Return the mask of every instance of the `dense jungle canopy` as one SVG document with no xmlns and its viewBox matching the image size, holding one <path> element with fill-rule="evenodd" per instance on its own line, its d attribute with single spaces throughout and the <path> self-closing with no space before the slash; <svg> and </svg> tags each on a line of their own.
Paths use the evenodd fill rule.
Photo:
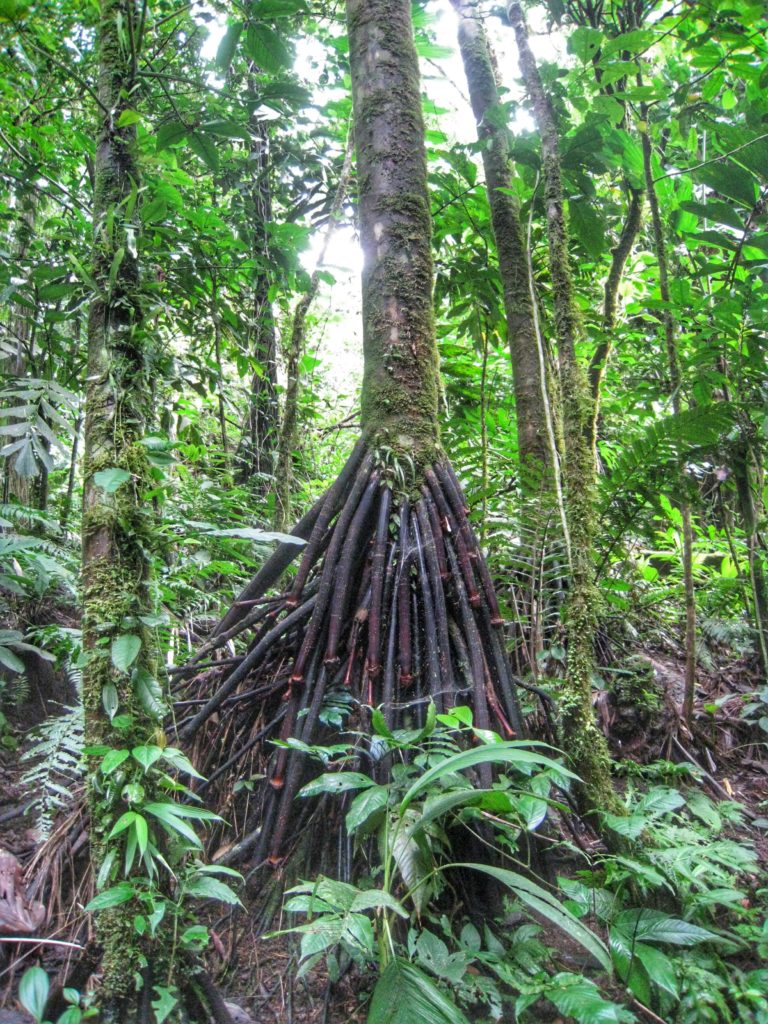
<svg viewBox="0 0 768 1024">
<path fill-rule="evenodd" d="M 191 0 L 0 1 L 0 1022 L 467 1024 L 471 1021 L 768 1024 L 768 564 L 765 461 L 768 430 L 768 8 L 750 0 Z"/>
</svg>

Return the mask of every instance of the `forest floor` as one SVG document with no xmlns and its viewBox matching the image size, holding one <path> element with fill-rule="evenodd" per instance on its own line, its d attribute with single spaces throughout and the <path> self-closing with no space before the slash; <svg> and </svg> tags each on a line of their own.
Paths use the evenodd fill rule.
<svg viewBox="0 0 768 1024">
<path fill-rule="evenodd" d="M 684 665 L 667 651 L 650 655 L 663 703 L 653 714 L 638 715 L 636 708 L 618 706 L 603 693 L 596 696 L 597 711 L 616 755 L 638 765 L 661 760 L 697 763 L 702 788 L 714 800 L 735 800 L 744 807 L 743 825 L 729 826 L 729 838 L 753 845 L 762 868 L 768 867 L 768 833 L 764 827 L 768 809 L 768 762 L 759 731 L 740 717 L 747 697 L 759 685 L 747 662 L 737 662 L 717 671 L 700 672 L 694 730 L 690 733 L 679 719 Z M 234 1024 L 347 1024 L 364 1019 L 364 1009 L 373 981 L 350 969 L 333 985 L 323 970 L 313 969 L 297 980 L 297 942 L 291 937 L 266 938 L 252 934 L 246 914 L 240 913 L 212 922 L 214 935 L 208 967 L 232 1003 Z M 31 795 L 19 781 L 26 766 L 18 760 L 26 745 L 25 734 L 40 720 L 44 709 L 30 705 L 9 714 L 10 733 L 18 742 L 18 750 L 0 746 L 0 854 L 10 854 L 24 869 L 39 848 L 41 840 L 29 803 Z M 63 947 L 18 944 L 2 930 L 3 901 L 13 897 L 0 870 L 0 1024 L 21 1024 L 32 1019 L 20 1012 L 14 995 L 22 969 L 39 961 L 52 973 L 74 954 Z M 554 952 L 553 967 L 578 973 L 585 964 L 583 950 L 565 935 L 548 926 L 542 937 Z M 602 847 L 597 836 L 579 822 L 581 847 L 599 852 Z M 542 1021 L 563 1021 L 562 1017 L 543 1009 L 537 1018 Z M 557 874 L 568 874 L 568 861 L 556 863 Z"/>
</svg>

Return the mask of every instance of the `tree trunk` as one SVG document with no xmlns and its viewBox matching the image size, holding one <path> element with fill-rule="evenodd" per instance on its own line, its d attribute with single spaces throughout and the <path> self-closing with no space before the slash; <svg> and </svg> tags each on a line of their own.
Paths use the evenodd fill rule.
<svg viewBox="0 0 768 1024">
<path fill-rule="evenodd" d="M 179 733 L 207 752 L 209 778 L 224 792 L 248 765 L 265 778 L 253 800 L 245 837 L 226 856 L 230 861 L 250 857 L 257 864 L 281 865 L 296 847 L 292 825 L 306 761 L 287 745 L 274 752 L 267 740 L 296 738 L 310 744 L 329 732 L 321 716 L 325 695 L 341 686 L 356 700 L 355 727 L 369 730 L 368 707 L 379 707 L 389 728 L 424 720 L 430 701 L 438 711 L 470 701 L 478 728 L 494 727 L 509 737 L 523 731 L 492 582 L 468 518 L 465 500 L 440 443 L 437 417 L 439 381 L 432 303 L 431 227 L 418 71 L 410 18 L 410 0 L 348 0 L 348 17 L 363 256 L 364 380 L 362 399 L 363 433 L 339 478 L 293 531 L 306 541 L 298 569 L 287 589 L 265 603 L 262 599 L 294 557 L 296 546 L 282 544 L 240 596 L 193 661 L 180 672 L 180 698 Z M 252 637 L 246 654 L 220 661 L 202 661 L 239 635 Z M 336 844 L 342 824 L 323 823 L 322 838 Z M 214 738 L 232 725 L 226 754 Z M 480 772 L 484 786 L 493 780 L 489 768 Z M 303 802 L 305 827 L 313 805 Z"/>
<path fill-rule="evenodd" d="M 564 745 L 581 779 L 581 803 L 586 812 L 621 811 L 622 805 L 614 793 L 610 773 L 610 759 L 604 737 L 597 728 L 592 707 L 592 678 L 595 668 L 594 648 L 599 594 L 595 583 L 594 554 L 596 468 L 592 438 L 594 407 L 585 370 L 577 359 L 576 344 L 581 328 L 575 305 L 569 258 L 569 242 L 563 199 L 557 123 L 531 48 L 521 7 L 516 1 L 508 6 L 508 15 L 516 36 L 521 71 L 540 136 L 544 184 L 544 194 L 556 330 L 565 445 L 564 460 L 565 502 L 570 544 L 570 591 L 565 617 L 567 640 L 567 673 L 559 696 Z"/>
<path fill-rule="evenodd" d="M 271 195 L 269 177 L 269 131 L 267 123 L 255 113 L 251 117 L 250 131 L 252 140 L 249 164 L 253 175 L 250 193 L 250 212 L 252 231 L 252 254 L 255 268 L 252 286 L 250 321 L 247 346 L 254 365 L 243 432 L 234 459 L 236 482 L 242 484 L 254 481 L 259 492 L 263 494 L 269 490 L 274 464 L 278 433 L 277 370 L 277 347 L 276 328 L 270 293 L 268 225 L 272 215 Z M 259 96 L 254 76 L 256 69 L 252 67 L 248 75 L 248 91 L 254 97 Z"/>
<path fill-rule="evenodd" d="M 347 4 L 358 177 L 360 234 L 364 260 L 362 277 L 364 365 L 362 400 L 362 426 L 371 443 L 391 453 L 393 459 L 410 458 L 421 469 L 432 464 L 438 455 L 438 364 L 432 301 L 431 225 L 417 61 L 412 36 L 409 7 L 400 0 L 350 0 Z"/>
<path fill-rule="evenodd" d="M 165 710 L 158 693 L 156 647 L 147 616 L 152 614 L 151 575 L 154 518 L 152 506 L 143 496 L 153 488 L 146 449 L 142 442 L 151 413 L 153 389 L 153 331 L 145 330 L 136 242 L 140 226 L 137 198 L 141 184 L 134 124 L 121 124 L 123 113 L 136 103 L 136 79 L 142 21 L 134 0 L 102 0 L 98 37 L 100 127 L 95 162 L 93 282 L 97 285 L 89 308 L 84 443 L 84 496 L 82 529 L 83 687 L 86 749 L 90 750 L 88 794 L 91 862 L 98 889 L 109 888 L 128 876 L 131 884 L 151 898 L 153 907 L 174 905 L 162 879 L 147 882 L 148 867 L 139 843 L 139 858 L 128 857 L 127 831 L 111 832 L 128 808 L 148 815 L 151 800 L 174 806 L 158 783 L 161 774 L 142 764 L 136 749 L 162 752 L 165 741 L 160 726 Z M 228 1012 L 216 1012 L 216 995 L 207 995 L 208 980 L 191 963 L 188 951 L 174 948 L 173 927 L 183 919 L 167 917 L 153 935 L 135 925 L 136 916 L 147 913 L 147 905 L 134 895 L 129 901 L 95 912 L 94 930 L 102 976 L 96 1000 L 101 1024 L 142 1024 L 150 1017 L 155 981 L 176 993 L 177 1018 L 207 1024 L 211 1017 L 232 1024 Z M 144 818 L 146 849 L 162 847 L 175 881 L 185 862 Z M 106 764 L 106 757 L 125 750 L 119 771 Z M 54 992 L 48 1010 L 52 1017 L 60 995 Z"/>
<path fill-rule="evenodd" d="M 492 53 L 484 26 L 475 6 L 464 0 L 451 0 L 459 18 L 458 39 L 468 85 L 470 100 L 478 131 L 502 286 L 514 383 L 519 458 L 523 493 L 528 496 L 550 488 L 553 463 L 556 459 L 556 430 L 551 420 L 553 414 L 547 384 L 546 354 L 540 348 L 534 313 L 526 242 L 511 172 L 507 127 L 498 122 L 500 98 Z"/>
<path fill-rule="evenodd" d="M 152 394 L 149 339 L 143 330 L 138 261 L 132 235 L 140 222 L 127 219 L 126 204 L 140 186 L 135 126 L 118 127 L 121 112 L 129 108 L 135 80 L 125 44 L 127 25 L 136 26 L 136 11 L 131 0 L 103 0 L 98 33 L 99 74 L 98 91 L 102 117 L 96 149 L 95 169 L 93 278 L 97 286 L 89 310 L 84 441 L 84 486 L 82 570 L 83 644 L 86 660 L 83 675 L 86 747 L 134 745 L 145 740 L 145 717 L 137 701 L 129 675 L 113 667 L 109 644 L 124 632 L 141 635 L 142 648 L 136 665 L 153 672 L 154 650 L 139 626 L 128 629 L 122 623 L 150 610 L 149 578 L 150 516 L 140 496 L 149 487 L 148 464 L 142 442 Z M 134 991 L 134 974 L 141 971 L 141 952 L 133 926 L 136 905 L 128 904 L 95 915 L 96 938 L 103 951 L 103 983 L 99 992 L 104 1021 L 120 1020 Z M 91 820 L 91 851 L 94 873 L 101 867 L 110 829 L 124 809 L 118 794 L 106 799 L 98 762 L 91 758 L 89 797 Z M 116 732 L 111 723 L 116 711 L 133 716 L 133 725 L 128 735 Z M 97 474 L 111 472 L 124 480 L 116 490 L 104 486 Z"/>
</svg>

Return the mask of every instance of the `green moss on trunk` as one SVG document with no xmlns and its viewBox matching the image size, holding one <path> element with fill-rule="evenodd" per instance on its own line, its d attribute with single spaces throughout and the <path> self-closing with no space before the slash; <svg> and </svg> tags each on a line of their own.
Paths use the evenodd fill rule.
<svg viewBox="0 0 768 1024">
<path fill-rule="evenodd" d="M 150 611 L 150 573 L 151 525 L 143 497 L 150 482 L 146 450 L 141 443 L 151 404 L 152 347 L 143 325 L 139 270 L 134 241 L 139 229 L 136 205 L 128 201 L 140 191 L 134 126 L 118 127 L 121 113 L 131 105 L 136 72 L 126 42 L 138 16 L 131 0 L 103 0 L 98 34 L 99 88 L 102 119 L 97 142 L 95 168 L 93 277 L 97 287 L 89 311 L 84 463 L 83 554 L 82 582 L 84 667 L 83 682 L 87 746 L 129 747 L 145 740 L 155 724 L 143 711 L 135 695 L 130 673 L 114 667 L 110 648 L 115 638 L 126 633 L 140 636 L 142 647 L 135 665 L 154 673 L 155 653 L 151 635 L 137 617 Z M 145 954 L 132 922 L 137 908 L 129 903 L 95 915 L 96 938 L 102 950 L 103 981 L 98 994 L 104 1020 L 127 1018 L 126 1002 L 134 999 L 136 977 Z M 115 786 L 107 787 L 92 758 L 89 794 L 92 864 L 96 872 L 102 864 L 108 833 L 125 807 Z M 115 491 L 99 485 L 97 474 L 114 468 L 127 474 Z M 109 714 L 116 702 L 118 714 L 130 716 L 128 727 L 117 731 Z M 125 212 L 133 206 L 133 221 Z"/>
<path fill-rule="evenodd" d="M 610 757 L 605 739 L 596 726 L 592 706 L 592 677 L 595 663 L 594 648 L 599 602 L 593 563 L 595 529 L 595 504 L 596 468 L 592 437 L 594 406 L 586 373 L 577 358 L 576 343 L 581 327 L 575 304 L 569 257 L 569 238 L 564 209 L 557 124 L 551 104 L 545 91 L 529 41 L 521 5 L 513 0 L 507 11 L 516 36 L 521 70 L 541 139 L 545 205 L 556 330 L 563 419 L 565 503 L 570 539 L 570 592 L 565 615 L 567 638 L 567 673 L 560 692 L 564 745 L 581 780 L 580 800 L 583 811 L 622 813 L 623 806 L 614 793 L 610 772 Z"/>
</svg>

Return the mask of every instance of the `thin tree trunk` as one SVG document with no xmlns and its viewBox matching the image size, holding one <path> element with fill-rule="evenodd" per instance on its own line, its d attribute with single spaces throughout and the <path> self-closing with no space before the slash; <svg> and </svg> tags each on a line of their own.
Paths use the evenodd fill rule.
<svg viewBox="0 0 768 1024">
<path fill-rule="evenodd" d="M 644 169 L 654 242 L 659 272 L 659 291 L 664 306 L 662 316 L 665 337 L 670 389 L 673 412 L 678 416 L 682 409 L 682 379 L 673 318 L 671 310 L 671 298 L 669 286 L 669 271 L 664 230 L 653 175 L 651 141 L 646 127 L 641 133 Z M 685 617 L 685 649 L 686 659 L 684 693 L 682 709 L 683 719 L 689 724 L 692 717 L 695 694 L 696 672 L 696 614 L 693 569 L 693 532 L 690 503 L 685 492 L 688 486 L 687 478 L 682 472 L 680 476 L 683 493 L 680 503 L 683 539 L 683 570 Z M 647 109 L 644 105 L 641 109 L 641 117 L 647 126 Z"/>
<path fill-rule="evenodd" d="M 353 151 L 353 134 L 349 131 L 344 159 L 329 215 L 329 221 L 316 265 L 305 293 L 299 301 L 294 312 L 288 355 L 286 392 L 277 453 L 277 463 L 275 471 L 275 494 L 276 500 L 275 527 L 282 531 L 291 520 L 291 499 L 293 484 L 293 454 L 296 446 L 298 406 L 300 379 L 299 365 L 305 347 L 307 314 L 319 290 L 321 270 L 324 264 L 328 248 L 347 194 L 352 164 Z"/>
<path fill-rule="evenodd" d="M 610 772 L 610 759 L 604 737 L 596 727 L 592 705 L 592 678 L 595 667 L 594 649 L 599 598 L 594 576 L 595 492 L 596 468 L 592 438 L 594 407 L 586 374 L 577 357 L 576 344 L 581 328 L 576 310 L 569 258 L 569 240 L 563 201 L 558 128 L 531 49 L 522 9 L 517 1 L 508 5 L 508 15 L 516 36 L 521 72 L 531 102 L 540 137 L 550 269 L 557 340 L 565 448 L 564 457 L 565 503 L 571 549 L 570 592 L 565 615 L 567 638 L 567 670 L 559 698 L 565 748 L 582 780 L 581 803 L 588 812 L 619 811 L 623 806 L 614 794 Z"/>
<path fill-rule="evenodd" d="M 603 322 L 603 339 L 597 346 L 590 362 L 588 374 L 591 394 L 594 405 L 593 432 L 593 444 L 596 442 L 602 380 L 612 351 L 616 324 L 619 289 L 625 268 L 641 226 L 644 197 L 643 191 L 628 185 L 629 201 L 626 218 L 617 245 L 613 250 L 611 264 L 604 288 Z"/>
<path fill-rule="evenodd" d="M 62 508 L 59 525 L 64 534 L 66 531 L 72 508 L 76 474 L 80 436 L 83 420 L 82 414 L 78 412 L 74 426 L 67 483 L 67 488 Z"/>
<path fill-rule="evenodd" d="M 553 463 L 558 454 L 552 451 L 546 427 L 545 403 L 550 399 L 544 391 L 532 298 L 529 285 L 526 243 L 511 172 L 507 127 L 498 121 L 500 98 L 492 51 L 483 23 L 475 5 L 463 0 L 450 0 L 459 17 L 458 39 L 468 85 L 470 100 L 477 125 L 498 259 L 503 292 L 514 384 L 519 456 L 523 494 L 534 494 L 550 487 Z"/>
<path fill-rule="evenodd" d="M 269 488 L 273 472 L 278 433 L 279 413 L 277 398 L 277 347 L 276 328 L 270 293 L 268 224 L 272 214 L 269 151 L 269 130 L 266 122 L 255 113 L 251 117 L 250 131 L 252 140 L 249 162 L 253 177 L 250 192 L 250 217 L 252 229 L 252 254 L 255 268 L 252 289 L 248 351 L 255 365 L 251 380 L 247 411 L 242 434 L 234 459 L 236 482 L 242 484 L 255 480 L 257 490 L 264 494 Z M 256 69 L 252 66 L 248 76 L 248 90 L 257 106 L 258 89 L 255 78 Z"/>
</svg>

